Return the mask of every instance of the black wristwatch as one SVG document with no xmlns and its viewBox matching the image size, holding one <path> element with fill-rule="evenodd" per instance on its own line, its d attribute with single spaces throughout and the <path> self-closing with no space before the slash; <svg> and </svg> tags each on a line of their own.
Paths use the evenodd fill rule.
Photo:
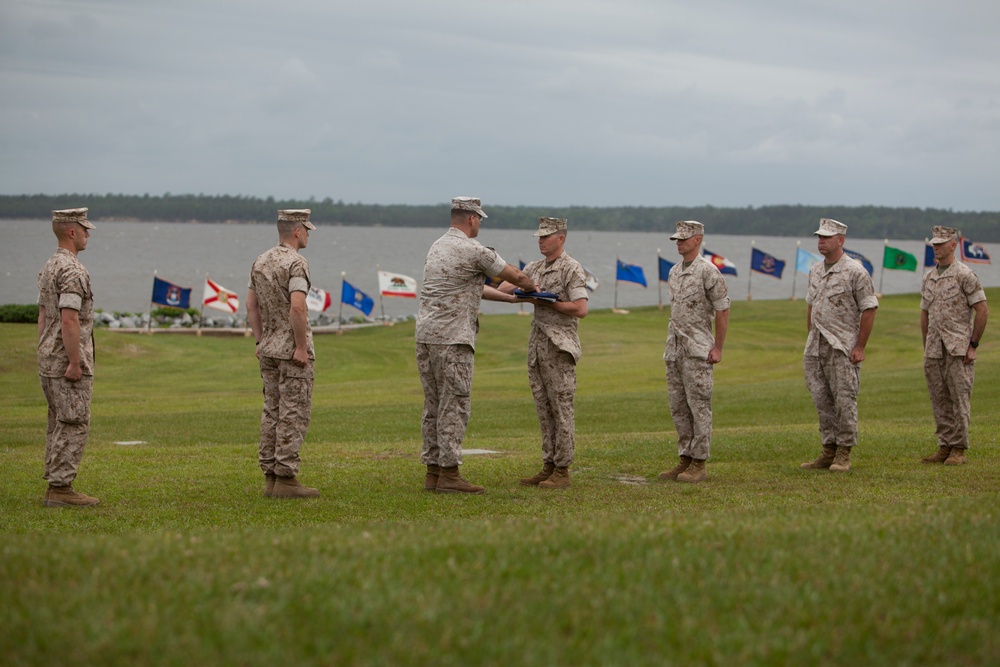
<svg viewBox="0 0 1000 667">
<path fill-rule="evenodd" d="M 973 349 L 977 349 L 979 345 L 978 341 L 971 340 L 973 341 L 970 341 L 969 346 L 973 348 Z"/>
</svg>

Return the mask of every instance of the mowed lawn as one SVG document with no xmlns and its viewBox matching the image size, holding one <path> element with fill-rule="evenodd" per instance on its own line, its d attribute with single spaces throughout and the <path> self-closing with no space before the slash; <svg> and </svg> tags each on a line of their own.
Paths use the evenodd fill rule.
<svg viewBox="0 0 1000 667">
<path fill-rule="evenodd" d="M 659 482 L 655 476 L 677 460 L 661 358 L 669 310 L 595 311 L 581 323 L 584 354 L 578 369 L 576 462 L 570 490 L 523 488 L 516 481 L 540 467 L 538 427 L 524 366 L 530 316 L 481 317 L 471 419 L 464 447 L 498 452 L 466 457 L 462 474 L 488 488 L 482 497 L 426 494 L 419 459 L 422 394 L 415 366 L 412 323 L 318 336 L 313 419 L 303 451 L 302 481 L 324 493 L 314 501 L 265 500 L 256 455 L 261 389 L 251 338 L 97 332 L 98 359 L 90 441 L 76 486 L 102 500 L 90 511 L 43 508 L 45 405 L 37 379 L 33 325 L 0 325 L 0 601 L 0 665 L 687 665 L 994 665 L 1000 663 L 1000 348 L 996 321 L 987 328 L 977 368 L 969 465 L 956 467 L 921 465 L 919 458 L 935 450 L 934 426 L 922 371 L 917 295 L 884 297 L 862 372 L 860 441 L 847 474 L 798 469 L 820 451 L 816 416 L 802 376 L 805 302 L 734 302 L 723 362 L 716 369 L 714 434 L 708 481 L 698 485 Z M 996 317 L 1000 289 L 989 290 Z"/>
</svg>

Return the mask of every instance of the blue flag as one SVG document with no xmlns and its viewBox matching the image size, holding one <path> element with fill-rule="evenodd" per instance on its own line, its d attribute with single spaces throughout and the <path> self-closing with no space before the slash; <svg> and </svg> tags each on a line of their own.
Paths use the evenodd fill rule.
<svg viewBox="0 0 1000 667">
<path fill-rule="evenodd" d="M 616 280 L 636 283 L 646 287 L 647 285 L 643 270 L 641 266 L 627 264 L 618 259 L 617 266 Z"/>
<path fill-rule="evenodd" d="M 668 282 L 670 269 L 674 266 L 674 264 L 658 256 L 659 273 L 659 281 L 664 282 Z"/>
<path fill-rule="evenodd" d="M 874 272 L 874 268 L 872 263 L 862 254 L 844 248 L 844 253 L 861 263 L 871 277 Z"/>
<path fill-rule="evenodd" d="M 796 262 L 796 270 L 800 273 L 808 274 L 812 266 L 824 259 L 820 255 L 798 248 L 797 247 Z"/>
<path fill-rule="evenodd" d="M 990 264 L 991 260 L 990 256 L 983 246 L 972 242 L 963 236 L 960 243 L 962 260 L 966 263 L 973 263 Z"/>
<path fill-rule="evenodd" d="M 924 267 L 932 267 L 936 265 L 936 262 L 933 250 L 933 245 L 929 243 L 925 243 L 925 248 Z"/>
<path fill-rule="evenodd" d="M 780 279 L 785 265 L 785 260 L 780 260 L 769 254 L 754 248 L 752 248 L 752 254 L 751 269 L 758 272 L 773 276 Z"/>
<path fill-rule="evenodd" d="M 373 299 L 344 280 L 342 287 L 342 293 L 341 302 L 354 307 L 363 312 L 366 316 L 370 315 L 374 307 L 374 303 Z"/>
<path fill-rule="evenodd" d="M 153 303 L 173 308 L 186 309 L 190 307 L 190 297 L 192 288 L 185 288 L 178 286 L 154 276 L 154 283 L 151 301 Z"/>
</svg>

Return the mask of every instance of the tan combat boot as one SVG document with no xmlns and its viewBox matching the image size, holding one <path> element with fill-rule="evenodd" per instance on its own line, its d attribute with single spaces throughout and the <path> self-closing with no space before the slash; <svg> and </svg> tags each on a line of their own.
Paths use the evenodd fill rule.
<svg viewBox="0 0 1000 667">
<path fill-rule="evenodd" d="M 317 497 L 321 494 L 318 489 L 313 488 L 302 485 L 295 477 L 285 477 L 277 476 L 270 497 L 275 498 L 298 498 Z"/>
<path fill-rule="evenodd" d="M 482 494 L 485 492 L 485 488 L 481 486 L 471 484 L 459 474 L 458 466 L 445 467 L 441 466 L 436 489 L 436 493 L 453 493 Z"/>
<path fill-rule="evenodd" d="M 80 507 L 95 506 L 99 504 L 99 499 L 95 497 L 91 497 L 74 490 L 71 485 L 63 486 L 55 486 L 50 484 L 46 492 L 44 504 L 48 507 Z"/>
<path fill-rule="evenodd" d="M 685 471 L 679 474 L 676 478 L 677 482 L 694 483 L 701 482 L 707 478 L 706 465 L 706 460 L 702 459 L 701 460 L 692 458 L 691 463 Z"/>
<path fill-rule="evenodd" d="M 852 447 L 838 446 L 836 450 L 834 461 L 829 467 L 830 472 L 844 472 L 849 471 L 851 467 L 850 462 L 851 451 Z"/>
<path fill-rule="evenodd" d="M 950 455 L 951 449 L 949 446 L 940 445 L 937 452 L 931 455 L 922 458 L 921 463 L 944 463 Z"/>
<path fill-rule="evenodd" d="M 657 477 L 662 480 L 674 480 L 690 466 L 692 461 L 691 457 L 683 455 L 679 457 L 679 462 L 675 467 L 668 471 L 662 472 Z"/>
<path fill-rule="evenodd" d="M 532 477 L 524 478 L 520 479 L 520 484 L 528 486 L 536 486 L 550 478 L 555 468 L 554 463 L 548 462 L 543 462 L 543 469 Z"/>
<path fill-rule="evenodd" d="M 570 485 L 569 467 L 555 467 L 555 468 L 552 474 L 548 479 L 543 481 L 538 484 L 539 488 L 568 488 Z"/>
<path fill-rule="evenodd" d="M 966 463 L 965 448 L 957 447 L 952 447 L 948 458 L 944 461 L 944 465 L 962 465 Z"/>
<path fill-rule="evenodd" d="M 440 467 L 437 465 L 427 465 L 427 471 L 425 477 L 424 489 L 428 491 L 434 491 L 437 487 L 440 471 Z"/>
<path fill-rule="evenodd" d="M 264 497 L 271 497 L 272 495 L 276 479 L 277 476 L 273 473 L 265 473 L 265 484 Z"/>
<path fill-rule="evenodd" d="M 799 468 L 808 469 L 823 469 L 830 468 L 834 461 L 837 449 L 836 445 L 823 445 L 823 454 L 813 461 L 802 463 Z"/>
</svg>

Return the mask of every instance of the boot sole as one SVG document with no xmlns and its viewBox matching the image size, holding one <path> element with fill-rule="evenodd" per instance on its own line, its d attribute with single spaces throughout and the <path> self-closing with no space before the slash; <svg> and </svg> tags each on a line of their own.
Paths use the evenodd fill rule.
<svg viewBox="0 0 1000 667">
<path fill-rule="evenodd" d="M 480 490 L 476 491 L 466 491 L 454 489 L 442 489 L 438 488 L 434 490 L 437 493 L 460 494 L 473 495 L 481 495 L 485 493 L 485 489 Z"/>
<path fill-rule="evenodd" d="M 63 507 L 74 508 L 93 507 L 98 505 L 99 501 L 94 503 L 80 504 L 69 503 L 49 500 L 45 500 L 44 503 L 46 507 Z"/>
</svg>

